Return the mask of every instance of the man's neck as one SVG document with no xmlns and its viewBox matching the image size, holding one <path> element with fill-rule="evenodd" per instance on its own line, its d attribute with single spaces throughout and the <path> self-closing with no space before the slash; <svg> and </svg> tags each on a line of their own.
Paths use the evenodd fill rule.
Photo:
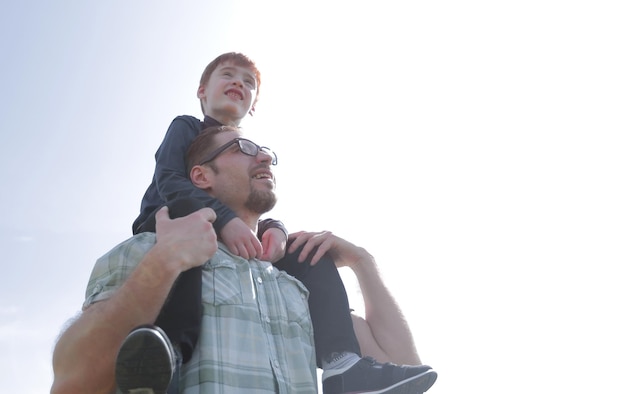
<svg viewBox="0 0 626 394">
<path fill-rule="evenodd" d="M 240 219 L 256 234 L 258 229 L 258 222 L 261 216 L 257 214 L 247 213 L 242 214 L 238 212 L 235 212 Z"/>
</svg>

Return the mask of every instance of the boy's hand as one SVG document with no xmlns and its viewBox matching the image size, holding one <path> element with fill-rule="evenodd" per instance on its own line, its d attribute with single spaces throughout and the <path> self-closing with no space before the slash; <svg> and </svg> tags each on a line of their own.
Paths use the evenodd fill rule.
<svg viewBox="0 0 626 394">
<path fill-rule="evenodd" d="M 261 256 L 263 252 L 263 247 L 251 229 L 239 218 L 234 218 L 225 225 L 220 233 L 222 242 L 224 243 L 231 253 L 242 257 L 246 259 L 255 258 Z"/>
<path fill-rule="evenodd" d="M 284 232 L 277 228 L 269 228 L 262 234 L 262 241 L 263 253 L 260 258 L 262 260 L 274 263 L 284 257 L 286 250 L 287 238 Z"/>
</svg>

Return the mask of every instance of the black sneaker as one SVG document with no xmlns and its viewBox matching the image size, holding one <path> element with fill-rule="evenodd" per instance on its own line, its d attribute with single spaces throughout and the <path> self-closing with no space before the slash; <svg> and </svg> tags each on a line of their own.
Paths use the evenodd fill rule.
<svg viewBox="0 0 626 394">
<path fill-rule="evenodd" d="M 142 325 L 133 329 L 123 342 L 118 353 L 116 361 L 116 383 L 123 394 L 165 394 L 172 379 L 176 365 L 176 354 L 172 345 L 164 331 L 155 325 Z"/>
<path fill-rule="evenodd" d="M 332 394 L 362 393 L 375 394 L 383 393 L 392 394 L 421 394 L 428 390 L 435 382 L 438 374 L 430 367 L 426 365 L 415 366 L 399 365 L 388 363 L 383 364 L 376 362 L 372 357 L 365 357 L 343 373 L 329 377 L 323 380 L 323 394 Z"/>
</svg>

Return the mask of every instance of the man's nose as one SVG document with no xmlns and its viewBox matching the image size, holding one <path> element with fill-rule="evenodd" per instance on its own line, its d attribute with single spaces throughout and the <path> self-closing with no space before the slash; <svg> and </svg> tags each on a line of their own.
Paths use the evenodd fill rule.
<svg viewBox="0 0 626 394">
<path fill-rule="evenodd" d="M 259 151 L 257 155 L 257 159 L 259 162 L 266 163 L 271 163 L 273 159 L 271 155 L 263 150 L 259 149 Z"/>
</svg>

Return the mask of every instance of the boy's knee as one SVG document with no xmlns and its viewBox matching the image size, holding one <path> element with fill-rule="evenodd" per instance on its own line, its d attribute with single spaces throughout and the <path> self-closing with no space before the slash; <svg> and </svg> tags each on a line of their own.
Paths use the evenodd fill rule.
<svg viewBox="0 0 626 394">
<path fill-rule="evenodd" d="M 183 197 L 173 200 L 167 204 L 169 211 L 170 217 L 172 219 L 181 217 L 186 216 L 201 209 L 205 207 L 205 204 L 201 201 L 197 199 L 189 197 Z"/>
</svg>

